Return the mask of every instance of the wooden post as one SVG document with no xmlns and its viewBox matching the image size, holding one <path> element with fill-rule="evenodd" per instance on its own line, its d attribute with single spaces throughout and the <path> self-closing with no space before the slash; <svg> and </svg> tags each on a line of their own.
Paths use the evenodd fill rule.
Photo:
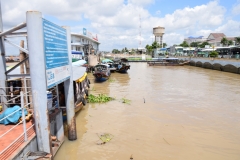
<svg viewBox="0 0 240 160">
<path fill-rule="evenodd" d="M 30 74 L 30 68 L 29 59 L 26 61 L 25 62 L 25 66 L 26 74 Z M 30 86 L 31 88 L 31 80 L 30 79 L 26 79 L 27 84 L 26 82 L 27 85 L 27 92 L 30 92 L 31 90 Z M 28 97 L 29 101 L 30 102 L 34 102 L 32 100 L 32 96 L 29 96 L 30 95 L 32 94 L 30 93 L 28 93 L 28 94 L 29 99 Z M 30 103 L 30 108 L 33 108 L 33 103 Z M 27 59 L 27 57 L 29 57 L 29 55 L 27 54 L 25 54 Z M 26 37 L 26 42 L 28 39 L 28 37 Z"/>
</svg>

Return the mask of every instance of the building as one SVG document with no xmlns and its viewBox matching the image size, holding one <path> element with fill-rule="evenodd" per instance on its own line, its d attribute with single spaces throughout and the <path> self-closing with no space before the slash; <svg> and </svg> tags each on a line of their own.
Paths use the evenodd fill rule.
<svg viewBox="0 0 240 160">
<path fill-rule="evenodd" d="M 197 42 L 201 43 L 207 40 L 208 39 L 203 37 L 205 36 L 192 37 L 194 36 L 189 36 L 189 37 L 184 39 L 184 41 L 186 41 L 189 45 L 193 42 Z"/>
<path fill-rule="evenodd" d="M 84 28 L 83 27 L 83 32 L 82 34 L 78 33 L 71 33 L 71 47 L 72 51 L 79 52 L 81 54 L 86 56 L 90 54 L 97 54 L 99 51 L 99 47 L 100 43 L 98 41 L 97 34 L 95 38 L 92 34 L 93 33 L 87 32 L 88 31 Z"/>
<path fill-rule="evenodd" d="M 222 47 L 223 45 L 221 43 L 222 38 L 226 38 L 227 40 L 231 40 L 233 41 L 233 45 L 235 45 L 235 38 L 233 37 L 225 37 L 227 36 L 223 33 L 210 33 L 210 34 L 207 39 L 207 41 L 211 46 L 218 47 Z"/>
</svg>

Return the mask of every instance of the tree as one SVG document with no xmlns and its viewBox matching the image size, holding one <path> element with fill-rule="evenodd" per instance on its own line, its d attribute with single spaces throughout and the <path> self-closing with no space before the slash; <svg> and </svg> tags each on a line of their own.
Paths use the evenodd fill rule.
<svg viewBox="0 0 240 160">
<path fill-rule="evenodd" d="M 168 45 L 166 43 L 163 43 L 163 48 L 164 48 Z"/>
<path fill-rule="evenodd" d="M 159 42 L 158 44 L 155 40 L 152 44 L 152 49 L 155 49 L 160 48 Z"/>
<path fill-rule="evenodd" d="M 209 43 L 205 41 L 206 42 L 204 42 L 198 46 L 201 48 L 205 48 L 206 45 L 211 45 Z"/>
<path fill-rule="evenodd" d="M 228 41 L 224 36 L 221 40 L 221 44 L 225 45 L 224 46 L 228 45 Z"/>
<path fill-rule="evenodd" d="M 211 57 L 217 57 L 218 56 L 218 52 L 216 51 L 211 51 L 209 55 Z"/>
<path fill-rule="evenodd" d="M 240 37 L 235 37 L 236 44 L 238 44 L 239 46 L 240 42 Z"/>
<path fill-rule="evenodd" d="M 148 52 L 148 53 L 152 53 L 153 49 L 152 46 L 146 45 L 145 47 Z"/>
<path fill-rule="evenodd" d="M 233 41 L 231 40 L 229 40 L 228 43 L 228 45 L 233 45 Z"/>
<path fill-rule="evenodd" d="M 184 42 L 180 44 L 180 46 L 185 47 L 189 47 L 188 43 L 186 41 L 182 41 Z"/>
<path fill-rule="evenodd" d="M 189 46 L 194 47 L 198 47 L 199 46 L 199 42 L 193 42 L 189 44 L 191 45 Z"/>
<path fill-rule="evenodd" d="M 112 52 L 113 53 L 117 54 L 117 53 L 121 52 L 117 50 L 119 49 L 113 49 Z"/>
</svg>

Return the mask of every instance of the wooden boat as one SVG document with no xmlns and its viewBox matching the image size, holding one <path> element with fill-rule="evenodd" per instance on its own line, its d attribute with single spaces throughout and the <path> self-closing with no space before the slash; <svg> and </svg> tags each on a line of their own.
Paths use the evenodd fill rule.
<svg viewBox="0 0 240 160">
<path fill-rule="evenodd" d="M 93 74 L 97 81 L 102 81 L 106 80 L 110 77 L 111 73 L 108 65 L 106 64 L 99 64 L 95 66 L 94 66 L 93 70 Z"/>
<path fill-rule="evenodd" d="M 126 71 L 130 69 L 130 66 L 128 60 L 125 58 L 121 58 L 123 59 L 115 59 L 114 62 L 113 66 L 115 67 L 117 72 L 124 73 L 128 72 Z"/>
<path fill-rule="evenodd" d="M 73 71 L 73 80 L 74 98 L 74 107 L 75 113 L 76 113 L 82 109 L 85 104 L 86 106 L 88 93 L 90 86 L 90 81 L 87 76 L 86 69 L 85 67 L 74 67 L 74 66 L 72 67 Z M 61 107 L 60 107 L 63 111 L 63 119 L 64 121 L 67 119 L 66 116 L 66 106 L 64 103 L 66 102 L 61 102 L 61 100 L 64 101 L 65 97 L 62 93 L 64 93 L 64 86 L 63 86 L 59 88 L 60 95 L 59 99 L 60 103 L 59 101 Z M 61 97 L 62 96 L 64 97 Z"/>
<path fill-rule="evenodd" d="M 189 63 L 190 62 L 186 62 L 180 63 L 178 58 L 153 58 L 152 61 L 150 61 L 148 62 L 149 66 L 182 66 Z"/>
<path fill-rule="evenodd" d="M 112 73 L 113 72 L 116 71 L 116 67 L 114 66 L 114 62 L 112 60 L 108 59 L 103 59 L 101 62 L 101 64 L 105 64 L 109 66 L 108 67 Z"/>
</svg>

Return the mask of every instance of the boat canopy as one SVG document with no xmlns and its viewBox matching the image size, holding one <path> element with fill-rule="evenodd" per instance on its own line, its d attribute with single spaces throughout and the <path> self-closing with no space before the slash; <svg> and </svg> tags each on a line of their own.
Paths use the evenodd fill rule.
<svg viewBox="0 0 240 160">
<path fill-rule="evenodd" d="M 77 82 L 81 82 L 85 79 L 87 75 L 86 71 L 86 67 L 72 66 L 73 74 L 72 73 L 73 77 L 73 81 Z"/>
</svg>

